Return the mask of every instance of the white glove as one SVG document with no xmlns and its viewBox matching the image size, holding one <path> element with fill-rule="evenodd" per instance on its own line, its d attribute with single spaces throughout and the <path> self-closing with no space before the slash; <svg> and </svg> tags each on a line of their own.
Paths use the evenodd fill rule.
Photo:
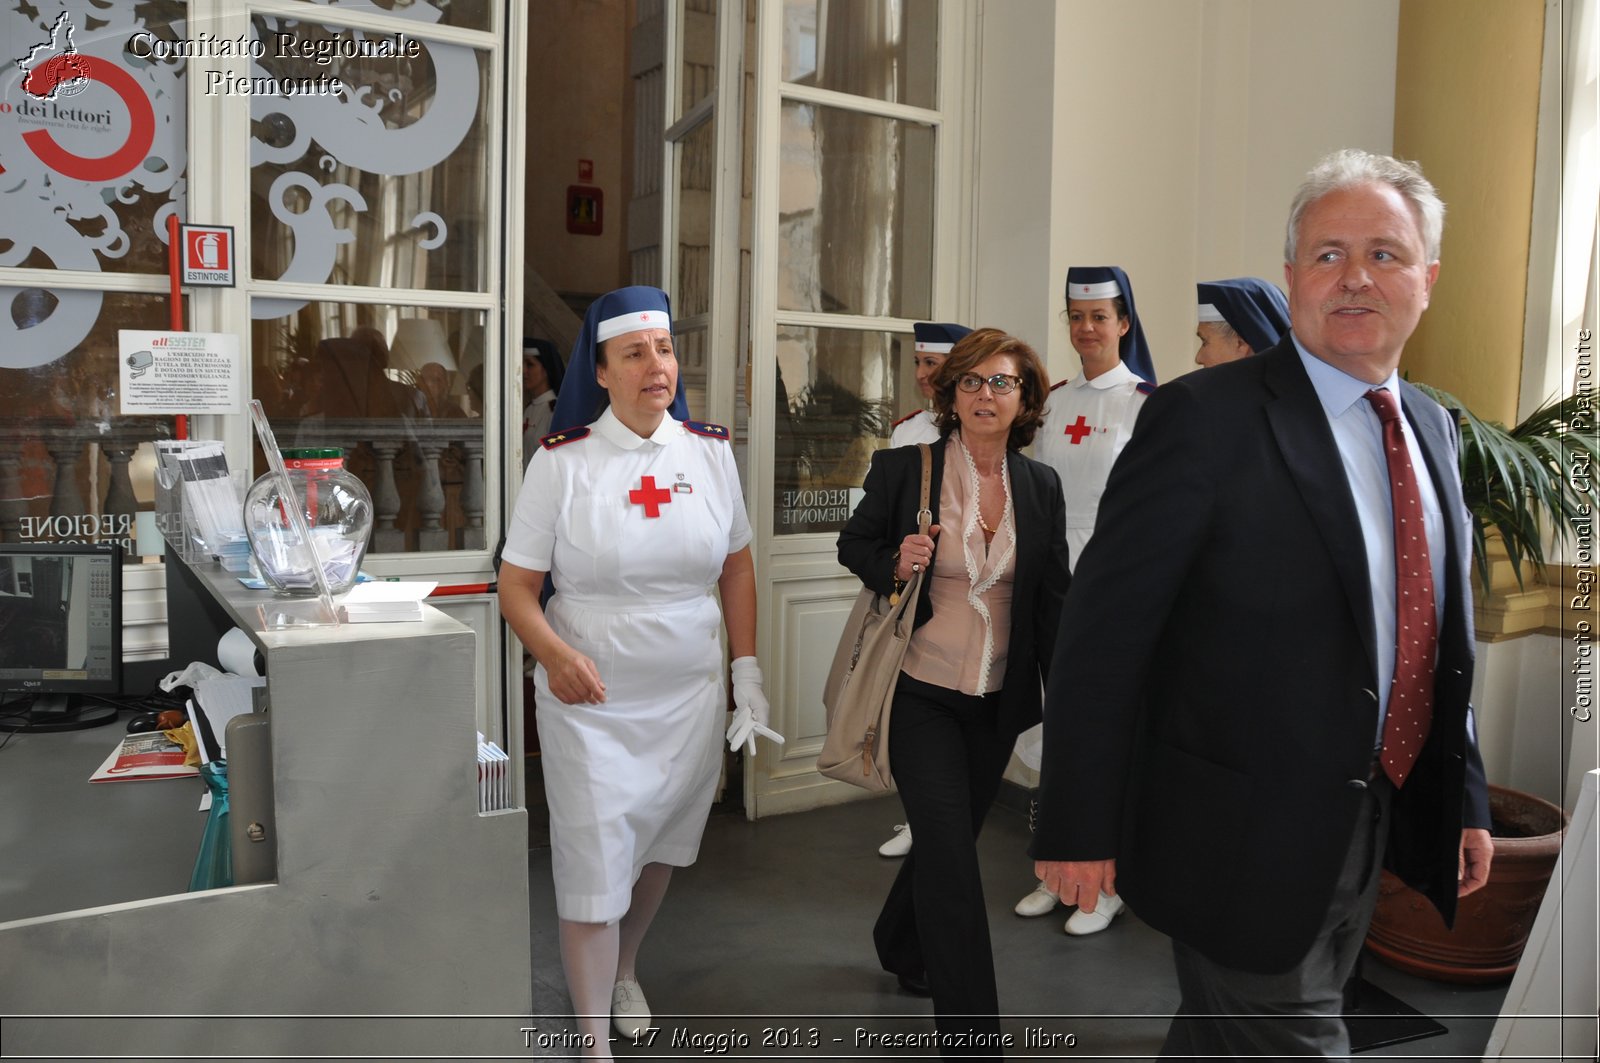
<svg viewBox="0 0 1600 1063">
<path fill-rule="evenodd" d="M 754 756 L 756 751 L 755 739 L 758 734 L 782 745 L 785 737 L 767 727 L 770 717 L 770 706 L 763 690 L 763 678 L 757 659 L 751 655 L 733 660 L 731 667 L 735 711 L 726 735 L 731 751 L 736 751 L 743 745 L 749 755 Z"/>
</svg>

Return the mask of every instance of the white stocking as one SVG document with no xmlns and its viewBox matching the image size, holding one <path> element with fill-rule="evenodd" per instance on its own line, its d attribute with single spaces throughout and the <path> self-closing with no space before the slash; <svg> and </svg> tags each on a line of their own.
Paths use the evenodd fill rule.
<svg viewBox="0 0 1600 1063">
<path fill-rule="evenodd" d="M 579 1032 L 588 1035 L 594 1045 L 583 1052 L 585 1058 L 612 1059 L 609 1039 L 611 1032 L 610 1014 L 612 990 L 618 968 L 619 924 L 580 923 L 562 919 L 559 923 L 560 944 L 564 971 Z"/>
<path fill-rule="evenodd" d="M 669 883 L 673 867 L 667 864 L 649 863 L 644 866 L 632 890 L 629 910 L 621 919 L 616 979 L 636 979 L 636 961 L 639 948 L 659 908 Z"/>
</svg>

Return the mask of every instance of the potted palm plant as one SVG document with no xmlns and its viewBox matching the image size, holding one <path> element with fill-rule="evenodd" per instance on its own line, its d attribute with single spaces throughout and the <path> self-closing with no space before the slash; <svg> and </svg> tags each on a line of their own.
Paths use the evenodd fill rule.
<svg viewBox="0 0 1600 1063">
<path fill-rule="evenodd" d="M 1473 519 L 1475 567 L 1485 593 L 1490 592 L 1491 532 L 1497 535 L 1520 586 L 1525 586 L 1522 563 L 1529 560 L 1540 574 L 1545 566 L 1544 535 L 1548 532 L 1557 544 L 1564 541 L 1592 501 L 1591 492 L 1570 471 L 1591 466 L 1600 453 L 1600 438 L 1594 430 L 1592 413 L 1587 415 L 1577 395 L 1544 404 L 1513 428 L 1479 418 L 1450 393 L 1420 383 L 1415 386 L 1457 415 L 1461 430 L 1460 462 L 1464 499 Z"/>
<path fill-rule="evenodd" d="M 1561 808 L 1530 794 L 1491 785 L 1490 800 L 1496 850 L 1488 884 L 1459 903 L 1454 930 L 1448 930 L 1429 902 L 1385 871 L 1366 947 L 1379 958 L 1412 974 L 1446 981 L 1480 983 L 1509 979 L 1516 967 L 1561 848 L 1566 818 Z M 1592 467 L 1600 447 L 1591 419 L 1575 396 L 1546 404 L 1512 428 L 1477 417 L 1451 394 L 1419 384 L 1421 389 L 1457 415 L 1461 431 L 1460 465 L 1465 503 L 1472 516 L 1475 570 L 1485 595 L 1491 594 L 1492 563 L 1503 550 L 1520 588 L 1526 588 L 1525 561 L 1540 575 L 1544 571 L 1546 535 L 1558 545 L 1572 533 L 1575 521 L 1586 518 L 1593 503 L 1588 475 L 1573 475 L 1574 471 Z"/>
</svg>

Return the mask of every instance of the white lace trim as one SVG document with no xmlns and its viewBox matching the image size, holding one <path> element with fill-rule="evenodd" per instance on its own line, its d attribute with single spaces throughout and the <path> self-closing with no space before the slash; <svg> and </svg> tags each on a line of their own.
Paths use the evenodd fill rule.
<svg viewBox="0 0 1600 1063">
<path fill-rule="evenodd" d="M 981 596 L 998 582 L 1015 552 L 1016 541 L 1008 463 L 1003 460 L 1001 465 L 1005 502 L 1004 512 L 995 533 L 997 539 L 1002 530 L 1006 531 L 1005 553 L 991 566 L 988 577 L 979 580 L 980 565 L 974 547 L 974 537 L 982 541 L 978 526 L 981 497 L 981 483 L 974 460 L 957 432 L 953 434 L 967 465 L 969 473 L 969 505 L 966 523 L 962 533 L 963 555 L 969 578 L 968 602 L 980 616 L 984 625 L 984 641 L 981 665 L 975 689 L 980 696 L 986 693 L 994 646 L 992 616 Z"/>
</svg>

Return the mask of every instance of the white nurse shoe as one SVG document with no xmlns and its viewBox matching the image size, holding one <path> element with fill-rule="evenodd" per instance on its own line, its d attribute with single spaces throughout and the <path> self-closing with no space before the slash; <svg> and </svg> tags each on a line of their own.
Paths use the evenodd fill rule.
<svg viewBox="0 0 1600 1063">
<path fill-rule="evenodd" d="M 905 856 L 911 850 L 912 838 L 909 826 L 905 824 L 898 824 L 894 826 L 895 835 L 878 847 L 879 855 L 888 858 L 897 858 Z"/>
<path fill-rule="evenodd" d="M 1110 896 L 1100 893 L 1095 910 L 1092 914 L 1079 909 L 1064 924 L 1064 933 L 1074 936 L 1084 936 L 1100 932 L 1108 928 L 1114 918 L 1126 910 L 1125 905 L 1119 896 Z"/>
<path fill-rule="evenodd" d="M 611 1013 L 615 1029 L 626 1037 L 635 1038 L 651 1027 L 652 1017 L 649 1007 L 638 982 L 630 979 L 621 979 L 614 984 L 611 1002 Z"/>
</svg>

